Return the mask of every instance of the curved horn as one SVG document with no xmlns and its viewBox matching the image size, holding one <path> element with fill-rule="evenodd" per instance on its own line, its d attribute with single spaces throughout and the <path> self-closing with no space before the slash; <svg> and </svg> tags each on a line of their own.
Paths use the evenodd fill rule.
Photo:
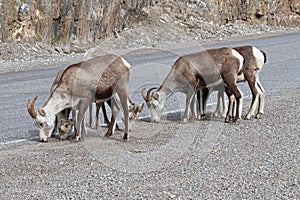
<svg viewBox="0 0 300 200">
<path fill-rule="evenodd" d="M 141 91 L 141 94 L 145 101 L 151 101 L 149 100 L 148 100 L 146 95 L 144 93 L 145 88 L 144 87 Z"/>
<path fill-rule="evenodd" d="M 157 87 L 153 87 L 148 90 L 146 96 L 144 93 L 145 88 L 143 88 L 141 92 L 143 97 L 145 101 L 151 101 L 152 99 L 151 95 L 150 95 L 152 90 L 157 89 Z"/>
<path fill-rule="evenodd" d="M 27 108 L 29 113 L 31 117 L 35 119 L 37 115 L 37 114 L 34 108 L 35 101 L 36 101 L 38 96 L 36 96 L 33 100 L 31 104 L 30 105 L 30 100 L 28 100 L 27 104 Z"/>
<path fill-rule="evenodd" d="M 157 89 L 157 87 L 154 87 L 150 88 L 147 92 L 147 99 L 148 97 L 151 101 L 152 98 L 151 95 L 151 91 L 155 89 Z"/>
</svg>

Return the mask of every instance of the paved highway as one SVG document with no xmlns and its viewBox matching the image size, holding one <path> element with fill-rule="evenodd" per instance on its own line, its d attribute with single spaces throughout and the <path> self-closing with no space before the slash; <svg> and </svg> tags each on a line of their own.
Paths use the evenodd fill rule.
<svg viewBox="0 0 300 200">
<path fill-rule="evenodd" d="M 159 50 L 141 54 L 125 56 L 132 66 L 132 71 L 129 88 L 131 97 L 138 103 L 142 102 L 139 92 L 144 87 L 148 88 L 154 85 L 159 85 L 167 75 L 172 64 L 181 55 L 186 54 L 206 49 L 217 47 L 227 46 L 231 47 L 243 45 L 252 45 L 257 47 L 267 53 L 267 62 L 260 74 L 260 80 L 267 93 L 286 88 L 293 90 L 300 87 L 300 66 L 300 33 L 290 34 L 226 42 L 217 42 L 213 44 L 203 45 L 194 45 L 191 47 L 187 47 L 169 50 Z M 17 142 L 24 142 L 37 137 L 37 132 L 32 120 L 27 112 L 26 105 L 27 100 L 32 98 L 38 94 L 39 97 L 36 103 L 36 108 L 41 107 L 46 101 L 49 95 L 49 89 L 57 72 L 66 66 L 59 66 L 54 68 L 42 69 L 21 72 L 0 74 L 0 91 L 1 95 L 0 104 L 0 145 Z M 241 84 L 241 88 L 245 96 L 249 96 L 249 91 L 245 84 Z M 171 107 L 167 109 L 179 109 Z M 178 98 L 182 99 L 179 94 Z M 146 110 L 144 115 L 149 111 Z"/>
</svg>

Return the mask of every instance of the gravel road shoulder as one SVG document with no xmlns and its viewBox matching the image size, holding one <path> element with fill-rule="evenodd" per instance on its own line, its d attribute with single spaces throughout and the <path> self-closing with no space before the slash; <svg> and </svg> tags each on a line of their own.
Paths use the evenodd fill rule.
<svg viewBox="0 0 300 200">
<path fill-rule="evenodd" d="M 24 145 L 5 145 L 0 148 L 0 193 L 1 199 L 118 199 L 282 199 L 300 199 L 300 181 L 300 137 L 299 98 L 300 88 L 293 90 L 282 90 L 267 94 L 265 109 L 265 114 L 261 120 L 254 119 L 241 121 L 238 125 L 224 124 L 222 119 L 215 119 L 199 122 L 180 123 L 178 114 L 169 115 L 164 123 L 152 124 L 146 121 L 137 121 L 133 128 L 129 142 L 120 141 L 123 133 L 119 132 L 111 138 L 107 139 L 102 136 L 106 129 L 102 128 L 98 131 L 90 130 L 84 142 L 74 143 L 67 141 L 61 141 L 54 139 L 46 144 L 32 141 Z M 244 113 L 250 102 L 245 101 Z"/>
</svg>

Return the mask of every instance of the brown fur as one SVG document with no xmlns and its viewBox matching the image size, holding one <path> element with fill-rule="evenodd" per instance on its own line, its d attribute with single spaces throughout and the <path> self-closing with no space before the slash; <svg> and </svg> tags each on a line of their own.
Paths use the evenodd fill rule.
<svg viewBox="0 0 300 200">
<path fill-rule="evenodd" d="M 222 81 L 223 80 L 237 99 L 238 105 L 241 98 L 240 92 L 236 84 L 236 78 L 241 66 L 240 60 L 233 55 L 232 54 L 233 49 L 225 48 L 221 48 L 219 49 L 212 49 L 191 54 L 180 57 L 174 64 L 170 72 L 160 87 L 152 96 L 153 98 L 144 98 L 150 110 L 158 106 L 152 106 L 157 103 L 153 101 L 161 102 L 174 92 L 181 92 L 186 94 L 186 103 L 185 112 L 183 118 L 185 121 L 188 117 L 188 113 L 191 100 L 195 92 L 204 88 Z M 237 113 L 237 117 L 241 114 Z M 160 96 L 163 96 L 161 100 Z"/>
<path fill-rule="evenodd" d="M 125 132 L 123 138 L 128 139 L 128 105 L 127 101 L 128 95 L 128 84 L 130 73 L 130 66 L 126 63 L 124 63 L 122 58 L 115 55 L 103 55 L 92 59 L 69 66 L 62 74 L 56 86 L 45 105 L 41 110 L 46 113 L 46 117 L 39 114 L 35 119 L 36 124 L 42 123 L 43 127 L 38 127 L 40 132 L 40 139 L 43 141 L 47 141 L 48 137 L 50 137 L 49 130 L 54 128 L 55 115 L 66 108 L 78 109 L 77 122 L 75 126 L 75 137 L 77 140 L 81 137 L 81 133 L 85 134 L 84 121 L 84 114 L 88 106 L 93 102 L 104 102 L 113 97 L 115 93 L 118 93 L 124 113 L 125 123 Z M 106 135 L 109 136 L 113 134 L 115 126 L 115 118 Z M 118 111 L 114 109 L 113 113 L 114 119 Z"/>
<path fill-rule="evenodd" d="M 247 82 L 252 93 L 252 100 L 250 108 L 246 116 L 246 119 L 249 119 L 252 115 L 254 111 L 255 107 L 255 102 L 258 101 L 259 106 L 258 112 L 256 116 L 258 119 L 263 114 L 264 100 L 264 90 L 259 81 L 257 75 L 262 68 L 264 63 L 267 61 L 266 54 L 265 52 L 256 49 L 257 54 L 260 51 L 260 55 L 254 55 L 252 50 L 256 47 L 250 46 L 241 46 L 233 48 L 240 53 L 244 57 L 244 61 L 243 66 L 239 74 L 238 78 L 238 82 L 248 81 Z M 205 107 L 206 101 L 209 95 L 209 93 L 200 98 L 201 93 L 198 93 L 199 102 L 203 101 L 202 107 L 200 107 L 201 113 L 205 117 Z M 224 88 L 217 86 L 218 87 L 210 88 L 210 92 L 215 90 L 218 91 L 218 95 L 219 99 L 224 93 Z M 221 101 L 218 101 L 217 108 L 214 114 L 217 117 L 221 109 Z M 224 98 L 223 103 L 224 105 Z M 234 115 L 234 113 L 231 114 Z"/>
<path fill-rule="evenodd" d="M 253 47 L 251 46 L 242 46 L 240 47 L 235 47 L 234 49 L 238 51 L 244 58 L 245 61 L 242 68 L 241 72 L 242 72 L 244 76 L 244 80 L 240 80 L 243 81 L 247 81 L 247 82 L 252 93 L 252 100 L 251 105 L 249 111 L 246 116 L 246 119 L 249 119 L 254 111 L 255 102 L 258 98 L 259 104 L 259 109 L 256 118 L 260 118 L 263 113 L 264 101 L 264 90 L 259 81 L 257 76 L 256 76 L 263 66 L 257 64 L 257 59 L 253 53 Z M 261 51 L 262 54 L 264 59 L 263 62 L 264 64 L 266 61 L 266 56 L 265 52 Z"/>
</svg>

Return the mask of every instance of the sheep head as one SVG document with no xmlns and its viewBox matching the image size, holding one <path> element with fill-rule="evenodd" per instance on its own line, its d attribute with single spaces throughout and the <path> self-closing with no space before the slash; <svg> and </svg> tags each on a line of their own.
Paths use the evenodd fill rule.
<svg viewBox="0 0 300 200">
<path fill-rule="evenodd" d="M 48 114 L 46 110 L 43 108 L 39 109 L 37 113 L 34 107 L 36 101 L 38 97 L 37 95 L 30 104 L 30 100 L 28 100 L 27 104 L 27 108 L 28 112 L 34 121 L 34 123 L 37 127 L 39 131 L 39 137 L 40 141 L 45 142 L 51 137 L 52 131 L 54 129 L 55 121 L 55 117 Z"/>
</svg>

